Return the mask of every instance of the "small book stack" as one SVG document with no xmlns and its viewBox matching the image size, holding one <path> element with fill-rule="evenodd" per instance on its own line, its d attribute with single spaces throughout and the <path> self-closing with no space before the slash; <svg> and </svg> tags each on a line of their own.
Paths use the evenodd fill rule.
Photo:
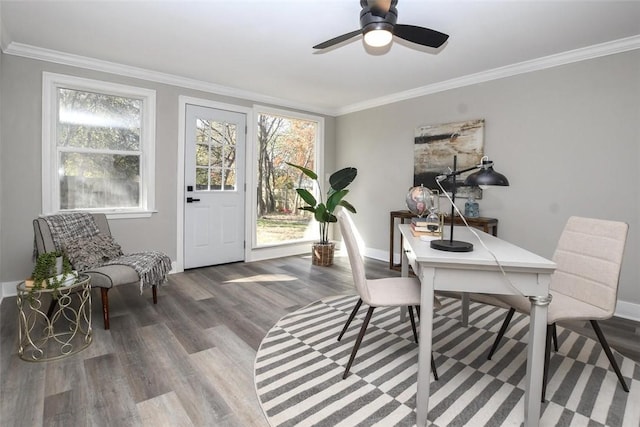
<svg viewBox="0 0 640 427">
<path fill-rule="evenodd" d="M 412 234 L 415 236 L 427 236 L 440 237 L 442 234 L 441 225 L 436 226 L 432 223 L 427 222 L 426 218 L 419 218 L 412 218 L 410 223 Z"/>
</svg>

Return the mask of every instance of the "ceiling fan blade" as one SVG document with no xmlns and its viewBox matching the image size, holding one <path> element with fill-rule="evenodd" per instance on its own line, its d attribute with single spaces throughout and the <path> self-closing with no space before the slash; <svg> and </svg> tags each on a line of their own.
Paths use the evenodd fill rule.
<svg viewBox="0 0 640 427">
<path fill-rule="evenodd" d="M 396 24 L 393 31 L 394 35 L 408 41 L 425 46 L 436 48 L 438 48 L 447 41 L 449 35 L 427 28 L 409 25 Z"/>
<path fill-rule="evenodd" d="M 324 49 L 340 43 L 362 33 L 362 30 L 359 29 L 342 35 L 313 46 L 313 49 Z"/>
</svg>

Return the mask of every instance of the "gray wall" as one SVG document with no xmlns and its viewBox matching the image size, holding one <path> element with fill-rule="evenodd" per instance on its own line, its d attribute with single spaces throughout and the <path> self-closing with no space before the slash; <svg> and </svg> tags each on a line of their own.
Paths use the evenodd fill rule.
<svg viewBox="0 0 640 427">
<path fill-rule="evenodd" d="M 119 219 L 110 221 L 112 233 L 126 253 L 150 249 L 163 251 L 176 260 L 176 183 L 178 139 L 178 96 L 184 95 L 247 107 L 251 107 L 253 102 L 162 84 L 9 55 L 2 54 L 0 73 L 0 90 L 2 94 L 0 113 L 0 160 L 0 189 L 2 210 L 0 214 L 0 251 L 3 255 L 0 261 L 0 282 L 21 281 L 31 273 L 32 263 L 33 234 L 31 221 L 41 213 L 41 125 L 42 103 L 42 72 L 46 71 L 132 85 L 156 90 L 156 208 L 158 212 L 150 218 L 136 219 Z M 324 161 L 328 168 L 334 166 L 335 138 L 335 118 L 325 117 L 325 144 L 332 157 Z"/>
<path fill-rule="evenodd" d="M 389 211 L 407 208 L 404 201 L 407 190 L 412 184 L 414 131 L 418 126 L 485 118 L 485 153 L 495 161 L 495 169 L 508 177 L 512 186 L 487 189 L 479 202 L 481 215 L 499 219 L 499 236 L 546 257 L 551 257 L 561 230 L 569 216 L 578 215 L 625 221 L 630 227 L 618 299 L 640 305 L 638 238 L 640 234 L 640 215 L 638 194 L 640 154 L 640 51 L 632 51 L 448 91 L 341 116 L 336 125 L 337 165 L 358 167 L 359 176 L 352 186 L 349 199 L 359 211 L 356 219 L 370 254 L 385 260 L 389 245 Z"/>
<path fill-rule="evenodd" d="M 496 169 L 509 177 L 512 186 L 485 191 L 480 204 L 482 215 L 500 218 L 499 235 L 544 256 L 550 256 L 566 219 L 571 215 L 585 215 L 626 221 L 631 226 L 621 281 L 620 299 L 640 305 L 638 253 L 639 220 L 638 175 L 640 132 L 640 52 L 634 51 L 605 57 L 435 94 L 325 120 L 325 171 L 330 172 L 343 166 L 355 166 L 360 171 L 348 198 L 358 209 L 357 220 L 372 256 L 387 259 L 389 211 L 405 208 L 404 197 L 412 182 L 414 130 L 417 126 L 478 118 L 485 118 L 485 151 L 496 163 Z M 113 232 L 126 251 L 161 249 L 175 259 L 176 219 L 175 211 L 178 125 L 178 95 L 187 95 L 250 107 L 251 102 L 171 86 L 8 55 L 0 55 L 0 255 L 0 282 L 20 281 L 30 273 L 32 242 L 31 220 L 41 213 L 41 97 L 42 71 L 48 71 L 146 87 L 157 91 L 156 199 L 158 212 L 148 219 L 112 220 Z"/>
</svg>

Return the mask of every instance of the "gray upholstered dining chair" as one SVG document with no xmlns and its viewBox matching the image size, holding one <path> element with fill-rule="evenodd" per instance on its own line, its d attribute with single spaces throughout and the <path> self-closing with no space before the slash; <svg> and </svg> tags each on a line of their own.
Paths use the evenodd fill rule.
<svg viewBox="0 0 640 427">
<path fill-rule="evenodd" d="M 143 278 L 148 272 L 150 277 L 154 277 L 152 287 L 153 304 L 157 304 L 157 285 L 166 279 L 166 275 L 171 267 L 171 260 L 164 254 L 154 251 L 150 251 L 127 255 L 123 255 L 119 245 L 112 240 L 109 224 L 105 214 L 81 214 L 69 213 L 36 218 L 33 222 L 35 238 L 35 249 L 37 254 L 56 251 L 64 251 L 70 258 L 74 268 L 90 276 L 92 288 L 100 288 L 101 294 L 104 329 L 110 329 L 109 306 L 108 291 L 115 286 L 133 284 L 142 288 Z M 57 238 L 57 228 L 51 229 L 52 224 L 49 219 L 55 216 L 59 218 L 65 216 L 73 220 L 65 220 L 67 239 Z M 92 259 L 74 259 L 72 255 L 68 253 L 72 246 L 83 252 L 82 256 Z M 131 260 L 136 261 L 138 265 L 131 266 Z M 92 255 L 91 248 L 98 249 Z M 107 251 L 112 253 L 105 256 Z M 68 247 L 64 248 L 66 242 Z"/>
<path fill-rule="evenodd" d="M 394 277 L 375 279 L 367 279 L 365 271 L 365 265 L 359 248 L 357 231 L 349 213 L 342 208 L 337 214 L 338 221 L 350 263 L 355 286 L 360 298 L 338 338 L 339 341 L 355 316 L 362 303 L 366 303 L 369 307 L 342 378 L 347 377 L 365 333 L 370 320 L 376 307 L 408 307 L 415 341 L 418 340 L 412 307 L 416 307 L 419 315 L 420 293 L 420 280 L 414 277 Z M 438 379 L 434 360 L 432 356 L 431 361 L 432 371 L 436 380 Z"/>
<path fill-rule="evenodd" d="M 544 375 L 542 399 L 544 402 L 550 355 L 551 340 L 555 345 L 555 351 L 558 351 L 555 327 L 557 322 L 565 320 L 589 320 L 624 390 L 628 393 L 628 388 L 597 320 L 611 319 L 615 311 L 620 271 L 627 237 L 628 225 L 622 222 L 576 217 L 570 217 L 558 242 L 553 258 L 558 267 L 551 277 L 550 288 L 552 299 L 548 309 Z M 515 311 L 529 315 L 530 303 L 526 297 L 494 295 L 492 296 L 511 307 L 488 355 L 488 360 L 493 356 Z"/>
</svg>

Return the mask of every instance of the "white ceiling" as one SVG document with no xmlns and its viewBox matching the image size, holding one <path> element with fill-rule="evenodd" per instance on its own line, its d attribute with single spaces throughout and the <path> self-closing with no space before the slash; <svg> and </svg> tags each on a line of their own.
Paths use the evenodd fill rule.
<svg viewBox="0 0 640 427">
<path fill-rule="evenodd" d="M 330 114 L 338 114 L 460 84 L 466 81 L 516 73 L 536 66 L 542 67 L 609 52 L 640 48 L 640 1 L 524 1 L 398 0 L 398 23 L 429 27 L 450 35 L 449 41 L 437 51 L 395 39 L 390 49 L 383 53 L 367 51 L 360 37 L 327 51 L 317 52 L 311 48 L 315 44 L 359 28 L 359 0 L 254 0 L 162 1 L 1 1 L 0 5 L 2 44 L 4 53 L 43 58 L 134 75 L 149 71 L 157 72 L 167 80 L 176 77 L 192 83 L 191 87 L 201 87 L 262 102 L 273 100 L 281 105 Z M 84 57 L 105 61 L 94 65 Z"/>
</svg>

